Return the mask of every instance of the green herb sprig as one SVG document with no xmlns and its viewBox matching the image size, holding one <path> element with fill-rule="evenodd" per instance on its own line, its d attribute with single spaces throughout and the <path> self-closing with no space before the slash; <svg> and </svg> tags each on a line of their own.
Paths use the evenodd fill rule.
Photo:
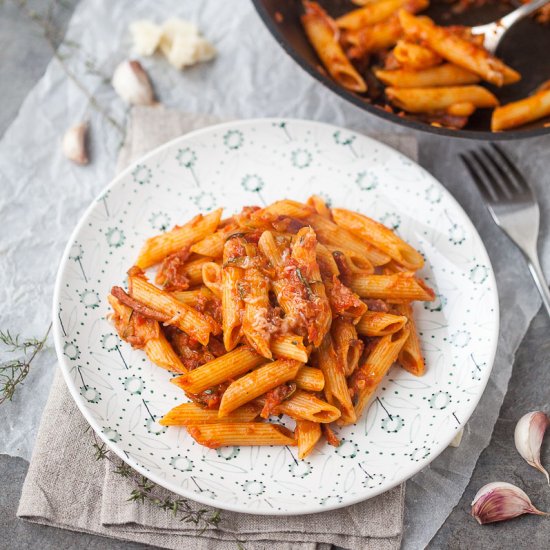
<svg viewBox="0 0 550 550">
<path fill-rule="evenodd" d="M 48 337 L 52 326 L 51 322 L 45 334 L 41 339 L 32 338 L 22 339 L 20 335 L 13 336 L 9 330 L 5 331 L 0 331 L 0 344 L 2 344 L 2 355 L 10 356 L 14 358 L 5 359 L 0 360 L 0 404 L 12 400 L 16 390 L 24 381 L 29 373 L 31 364 L 45 346 Z"/>
<path fill-rule="evenodd" d="M 199 535 L 210 527 L 218 528 L 222 518 L 220 511 L 212 512 L 202 508 L 194 509 L 189 500 L 182 498 L 171 498 L 160 494 L 158 486 L 146 477 L 138 473 L 125 463 L 116 462 L 111 457 L 105 443 L 99 441 L 96 434 L 92 432 L 94 440 L 93 446 L 96 460 L 107 460 L 116 467 L 112 472 L 134 482 L 135 488 L 131 491 L 128 501 L 144 503 L 148 502 L 165 511 L 169 511 L 182 522 L 191 523 L 200 527 Z M 246 550 L 243 541 L 235 537 L 236 546 L 238 550 Z"/>
</svg>

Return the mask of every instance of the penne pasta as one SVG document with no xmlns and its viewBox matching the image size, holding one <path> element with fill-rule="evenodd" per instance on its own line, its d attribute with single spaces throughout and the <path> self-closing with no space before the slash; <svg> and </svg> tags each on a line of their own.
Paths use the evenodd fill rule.
<svg viewBox="0 0 550 550">
<path fill-rule="evenodd" d="M 321 278 L 320 270 L 316 259 L 317 241 L 316 235 L 311 227 L 304 227 L 298 231 L 294 242 L 291 249 L 291 257 L 297 265 L 296 273 L 301 281 L 305 286 L 308 299 L 315 304 L 315 315 L 311 320 L 311 324 L 308 333 L 309 340 L 316 348 L 320 344 L 325 335 L 328 333 L 332 319 L 331 308 L 326 293 L 325 286 Z"/>
<path fill-rule="evenodd" d="M 282 358 L 291 359 L 305 363 L 307 362 L 309 357 L 307 349 L 303 343 L 303 337 L 292 334 L 282 335 L 272 337 L 270 345 L 272 354 L 277 358 Z"/>
<path fill-rule="evenodd" d="M 336 224 L 342 227 L 352 233 L 370 242 L 375 246 L 394 260 L 411 270 L 417 270 L 423 268 L 424 262 L 421 254 L 395 234 L 394 232 L 382 224 L 372 219 L 357 213 L 344 209 L 333 209 L 333 216 Z"/>
<path fill-rule="evenodd" d="M 216 263 L 212 262 L 208 262 L 202 265 L 202 276 L 203 282 L 208 289 L 217 297 L 221 299 L 223 291 L 222 290 L 222 277 L 221 266 Z"/>
<path fill-rule="evenodd" d="M 208 315 L 199 312 L 174 298 L 171 294 L 163 291 L 154 286 L 141 276 L 135 276 L 129 275 L 129 286 L 131 290 L 131 296 L 136 300 L 166 317 L 164 323 L 175 326 L 187 334 L 197 339 L 201 344 L 206 345 L 208 344 L 210 333 L 219 334 L 220 328 L 216 321 Z"/>
<path fill-rule="evenodd" d="M 403 34 L 402 28 L 397 15 L 392 15 L 387 19 L 374 24 L 356 30 L 344 31 L 342 40 L 346 46 L 346 52 L 351 59 L 360 59 L 369 53 L 387 49 L 394 45 Z"/>
<path fill-rule="evenodd" d="M 434 67 L 442 62 L 442 58 L 432 50 L 426 47 L 416 43 L 404 40 L 399 40 L 392 52 L 396 59 L 403 68 L 413 70 L 421 70 Z"/>
<path fill-rule="evenodd" d="M 263 208 L 251 206 L 220 222 L 220 210 L 210 220 L 209 233 L 203 233 L 205 216 L 173 230 L 170 237 L 148 244 L 146 259 L 162 258 L 154 284 L 150 283 L 137 265 L 128 270 L 128 291 L 113 285 L 108 300 L 113 310 L 109 317 L 120 337 L 161 367 L 180 374 L 169 381 L 183 390 L 191 401 L 172 408 L 159 422 L 164 426 L 184 426 L 198 443 L 212 448 L 228 445 L 297 445 L 300 459 L 307 457 L 323 434 L 330 445 L 339 446 L 339 440 L 329 424 L 353 424 L 396 357 L 412 373 L 419 374 L 424 367 L 409 301 L 434 299 L 434 292 L 414 274 L 423 264 L 421 255 L 386 227 L 360 214 L 342 209 L 330 209 L 321 197 L 313 196 L 305 203 L 284 199 Z M 297 423 L 295 433 L 275 424 L 261 422 L 275 415 L 287 415 Z"/>
<path fill-rule="evenodd" d="M 367 311 L 356 326 L 357 332 L 362 335 L 373 337 L 385 336 L 397 332 L 403 328 L 407 322 L 407 317 L 403 315 L 396 315 L 383 312 Z"/>
<path fill-rule="evenodd" d="M 220 419 L 229 413 L 242 405 L 249 402 L 270 390 L 290 380 L 294 379 L 302 363 L 296 361 L 284 359 L 282 359 L 266 364 L 252 371 L 231 383 L 223 395 L 218 412 Z"/>
<path fill-rule="evenodd" d="M 306 420 L 299 420 L 296 422 L 295 435 L 298 447 L 298 459 L 305 459 L 312 451 L 315 445 L 319 440 L 321 436 L 321 428 L 319 423 Z"/>
<path fill-rule="evenodd" d="M 245 270 L 243 299 L 244 303 L 244 313 L 242 321 L 242 331 L 248 342 L 259 354 L 269 359 L 272 359 L 272 352 L 270 348 L 271 335 L 269 329 L 269 324 L 268 315 L 270 306 L 268 292 L 269 290 L 267 278 L 257 267 L 252 266 Z"/>
<path fill-rule="evenodd" d="M 494 110 L 491 121 L 491 129 L 494 131 L 500 131 L 520 126 L 545 117 L 550 116 L 550 90 L 543 90 L 521 100 L 509 103 Z"/>
<path fill-rule="evenodd" d="M 313 392 L 320 392 L 323 390 L 325 383 L 323 372 L 319 369 L 314 367 L 304 366 L 298 372 L 294 381 L 295 381 L 298 388 Z"/>
<path fill-rule="evenodd" d="M 364 345 L 362 341 L 358 338 L 356 327 L 350 322 L 341 318 L 337 318 L 334 322 L 331 329 L 331 334 L 335 352 L 339 362 L 344 366 L 344 374 L 346 378 L 352 374 L 356 369 L 363 351 Z"/>
<path fill-rule="evenodd" d="M 304 1 L 305 14 L 301 16 L 302 25 L 309 40 L 324 66 L 335 81 L 347 89 L 362 93 L 367 91 L 367 85 L 346 56 L 338 40 L 338 30 L 334 22 L 316 2 Z"/>
<path fill-rule="evenodd" d="M 136 265 L 142 269 L 149 267 L 158 263 L 166 257 L 201 240 L 215 231 L 219 223 L 221 217 L 222 209 L 219 209 L 205 216 L 199 215 L 189 222 L 181 227 L 177 226 L 169 232 L 147 239 L 139 254 Z"/>
<path fill-rule="evenodd" d="M 203 365 L 179 377 L 174 378 L 170 381 L 188 393 L 196 394 L 218 385 L 227 380 L 233 379 L 266 362 L 266 360 L 248 347 L 242 346 Z"/>
<path fill-rule="evenodd" d="M 240 231 L 238 227 L 233 223 L 230 223 L 212 234 L 197 242 L 190 247 L 190 251 L 193 253 L 212 258 L 222 258 L 223 254 L 223 248 L 226 240 L 232 235 Z"/>
<path fill-rule="evenodd" d="M 346 424 L 352 423 L 356 421 L 356 416 L 347 386 L 345 371 L 345 365 L 339 360 L 334 349 L 331 335 L 327 334 L 317 352 L 317 358 L 319 366 L 323 373 L 325 380 L 325 385 L 324 392 L 328 402 L 337 407 L 341 412 L 341 421 Z"/>
<path fill-rule="evenodd" d="M 172 372 L 182 373 L 186 373 L 187 371 L 181 360 L 172 347 L 161 330 L 159 330 L 159 336 L 147 341 L 144 347 L 144 351 L 149 359 L 158 366 Z"/>
<path fill-rule="evenodd" d="M 241 423 L 228 423 L 206 424 L 199 426 L 194 425 L 186 428 L 190 435 L 201 445 L 214 449 L 225 446 L 278 445 L 284 446 L 286 445 L 293 446 L 297 444 L 292 432 L 283 426 L 259 422 L 245 422 Z"/>
<path fill-rule="evenodd" d="M 260 237 L 258 242 L 258 246 L 262 252 L 266 257 L 271 265 L 276 268 L 282 268 L 282 257 L 280 249 L 274 238 L 272 231 L 264 231 Z"/>
<path fill-rule="evenodd" d="M 370 273 L 374 273 L 374 266 L 368 259 L 357 252 L 340 246 L 326 245 L 326 248 L 332 253 L 334 260 L 341 260 L 343 264 L 347 267 L 347 270 L 351 272 Z"/>
<path fill-rule="evenodd" d="M 240 340 L 241 332 L 241 325 L 244 309 L 242 286 L 245 270 L 232 264 L 233 261 L 244 255 L 245 251 L 244 247 L 245 243 L 241 237 L 236 237 L 226 241 L 224 248 L 221 285 L 222 295 L 222 319 L 223 340 L 226 351 L 229 351 L 235 348 Z"/>
<path fill-rule="evenodd" d="M 316 252 L 316 259 L 319 265 L 320 270 L 322 277 L 332 279 L 333 276 L 339 276 L 340 272 L 337 264 L 331 251 L 324 245 L 317 243 Z"/>
<path fill-rule="evenodd" d="M 459 86 L 424 88 L 400 88 L 388 87 L 385 91 L 388 98 L 394 105 L 406 111 L 413 113 L 429 113 L 433 112 L 444 111 L 450 114 L 459 114 L 451 108 L 456 104 L 463 104 L 467 103 L 476 108 L 488 108 L 497 106 L 499 103 L 497 98 L 488 90 L 480 86 L 473 85 L 471 86 Z"/>
<path fill-rule="evenodd" d="M 393 334 L 382 337 L 377 343 L 365 361 L 354 375 L 355 379 L 353 388 L 356 394 L 356 401 L 355 410 L 357 417 L 361 414 L 389 369 L 396 360 L 401 349 L 409 335 L 409 330 L 406 326 L 400 331 Z"/>
<path fill-rule="evenodd" d="M 497 86 L 516 82 L 520 79 L 520 75 L 484 49 L 445 28 L 436 26 L 429 18 L 416 17 L 402 9 L 399 13 L 400 21 L 404 31 L 407 36 L 421 41 L 443 58 L 476 74 L 485 80 Z"/>
<path fill-rule="evenodd" d="M 328 219 L 332 219 L 331 213 L 325 201 L 322 197 L 315 195 L 311 195 L 306 202 L 307 205 L 311 207 L 320 215 Z"/>
<path fill-rule="evenodd" d="M 319 423 L 330 423 L 339 419 L 341 415 L 340 409 L 318 398 L 312 394 L 298 389 L 291 397 L 273 409 L 274 414 L 285 414 L 295 419 L 304 419 Z"/>
<path fill-rule="evenodd" d="M 365 258 L 374 266 L 384 265 L 390 261 L 389 256 L 368 243 L 363 241 L 335 223 L 317 214 L 312 214 L 305 218 L 314 230 L 319 241 L 330 249 L 331 247 L 342 248 Z"/>
<path fill-rule="evenodd" d="M 420 345 L 419 337 L 413 315 L 411 304 L 400 304 L 395 307 L 408 319 L 409 335 L 399 353 L 398 361 L 405 370 L 416 376 L 423 376 L 425 369 L 425 364 Z"/>
<path fill-rule="evenodd" d="M 188 402 L 177 406 L 170 410 L 158 423 L 164 426 L 181 426 L 211 424 L 225 422 L 231 423 L 238 422 L 252 422 L 259 414 L 260 410 L 257 406 L 251 405 L 246 405 L 236 410 L 229 414 L 220 421 L 217 410 L 209 409 L 192 402 Z"/>
<path fill-rule="evenodd" d="M 215 297 L 213 293 L 209 289 L 205 287 L 200 287 L 202 288 L 192 290 L 182 291 L 172 291 L 170 294 L 177 300 L 192 307 L 196 306 L 198 302 L 204 299 L 214 299 Z"/>
<path fill-rule="evenodd" d="M 388 86 L 399 88 L 426 88 L 444 86 L 459 86 L 478 83 L 481 79 L 478 75 L 451 63 L 445 63 L 435 67 L 419 70 L 402 69 L 392 70 L 384 70 L 378 69 L 374 71 L 377 78 Z"/>
<path fill-rule="evenodd" d="M 350 286 L 353 291 L 363 298 L 374 298 L 385 299 L 396 302 L 417 300 L 422 301 L 432 301 L 436 298 L 433 290 L 428 287 L 422 280 L 415 277 L 413 273 L 404 272 L 391 275 L 353 275 Z"/>
<path fill-rule="evenodd" d="M 357 30 L 367 26 L 370 26 L 385 20 L 402 8 L 415 12 L 425 9 L 429 4 L 428 0 L 382 0 L 375 3 L 370 3 L 363 7 L 347 13 L 335 20 L 339 28 L 349 30 Z"/>
</svg>

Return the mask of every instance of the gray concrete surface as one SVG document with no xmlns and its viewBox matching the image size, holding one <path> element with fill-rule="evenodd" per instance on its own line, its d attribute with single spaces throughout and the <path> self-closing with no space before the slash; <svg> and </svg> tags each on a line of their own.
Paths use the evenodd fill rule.
<svg viewBox="0 0 550 550">
<path fill-rule="evenodd" d="M 549 406 L 550 367 L 548 360 L 550 353 L 550 321 L 545 312 L 540 312 L 533 322 L 519 350 L 510 386 L 497 423 L 490 446 L 484 451 L 475 469 L 472 479 L 459 504 L 429 545 L 430 550 L 439 549 L 524 549 L 541 550 L 550 548 L 550 518 L 525 517 L 503 524 L 480 526 L 469 516 L 470 503 L 477 489 L 489 481 L 500 480 L 516 483 L 524 488 L 540 509 L 550 510 L 550 490 L 539 473 L 525 464 L 516 452 L 513 441 L 513 429 L 518 415 L 526 411 Z M 0 0 L 0 137 L 12 121 L 27 93 L 42 75 L 51 55 L 44 43 L 36 26 L 21 14 L 12 0 Z M 146 547 L 139 544 L 124 542 L 22 522 L 15 517 L 20 492 L 28 465 L 24 460 L 0 455 L 0 550 L 21 550 L 98 549 L 131 550 Z M 419 136 L 421 147 L 421 163 L 437 177 L 443 179 L 450 174 L 438 174 L 438 166 L 447 166 L 441 157 L 452 159 L 465 145 L 457 141 L 441 140 L 428 136 Z M 55 16 L 58 25 L 63 27 L 70 17 L 72 0 L 67 8 L 57 5 Z M 549 139 L 533 142 L 533 154 L 548 148 Z M 550 436 L 543 449 L 543 461 L 550 465 Z M 48 0 L 34 0 L 30 3 L 42 9 Z"/>
</svg>

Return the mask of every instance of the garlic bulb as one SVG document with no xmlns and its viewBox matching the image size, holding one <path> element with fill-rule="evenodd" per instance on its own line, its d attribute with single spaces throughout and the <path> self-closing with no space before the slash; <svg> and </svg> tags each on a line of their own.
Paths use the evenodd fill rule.
<svg viewBox="0 0 550 550">
<path fill-rule="evenodd" d="M 151 105 L 155 103 L 154 96 L 151 84 L 147 74 L 139 62 L 134 60 L 130 60 L 120 63 L 116 68 L 112 78 L 112 85 L 119 96 L 128 103 L 136 105 Z"/>
<path fill-rule="evenodd" d="M 519 488 L 509 483 L 503 482 L 494 482 L 486 485 L 479 490 L 473 500 L 471 514 L 475 517 L 479 524 L 483 524 L 501 521 L 511 519 L 527 513 L 538 515 L 549 515 L 540 511 L 534 507 L 526 493 Z"/>
<path fill-rule="evenodd" d="M 68 129 L 65 133 L 62 142 L 62 150 L 64 155 L 70 160 L 78 164 L 83 165 L 88 164 L 89 160 L 86 149 L 86 139 L 88 128 L 88 124 L 85 122 L 76 125 Z"/>
<path fill-rule="evenodd" d="M 548 482 L 550 485 L 550 477 L 548 472 L 542 465 L 540 461 L 540 451 L 544 435 L 547 428 L 550 424 L 550 419 L 545 412 L 540 411 L 536 411 L 524 415 L 518 422 L 516 426 L 514 436 L 516 448 L 520 454 L 529 464 L 537 469 L 545 475 Z"/>
</svg>

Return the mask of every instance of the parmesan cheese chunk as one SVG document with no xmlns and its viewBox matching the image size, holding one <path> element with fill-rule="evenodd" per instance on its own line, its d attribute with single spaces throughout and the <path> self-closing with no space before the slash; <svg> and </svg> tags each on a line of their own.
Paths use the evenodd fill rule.
<svg viewBox="0 0 550 550">
<path fill-rule="evenodd" d="M 154 54 L 158 47 L 161 40 L 163 30 L 161 26 L 146 20 L 139 20 L 130 24 L 130 32 L 132 36 L 135 52 L 140 55 L 149 56 Z"/>
</svg>

